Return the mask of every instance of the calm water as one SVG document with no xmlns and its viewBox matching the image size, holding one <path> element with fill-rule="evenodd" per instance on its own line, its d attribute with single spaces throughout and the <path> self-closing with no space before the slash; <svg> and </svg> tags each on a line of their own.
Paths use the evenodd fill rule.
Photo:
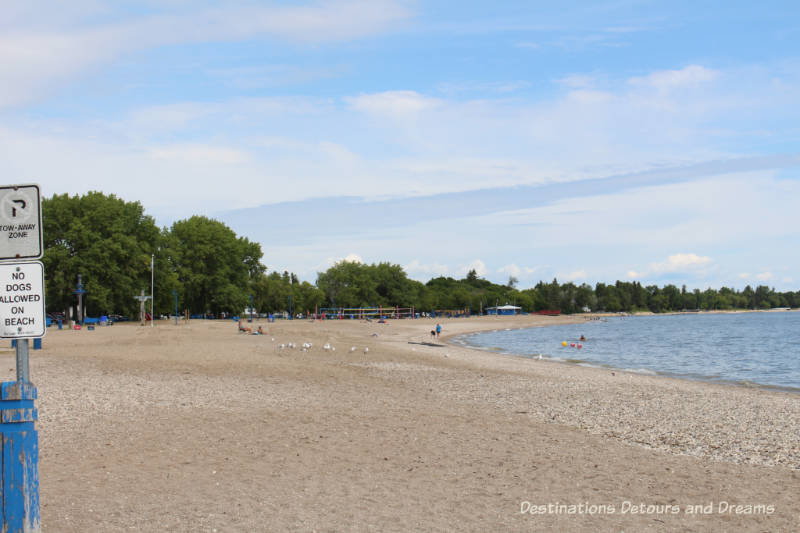
<svg viewBox="0 0 800 533">
<path fill-rule="evenodd" d="M 507 354 L 548 358 L 595 366 L 604 366 L 646 373 L 661 374 L 712 381 L 721 381 L 782 387 L 800 390 L 800 312 L 776 312 L 771 313 L 713 314 L 696 314 L 608 318 L 606 322 L 588 321 L 584 324 L 497 331 L 460 336 L 455 342 Z M 582 348 L 571 348 L 569 344 L 581 342 Z M 587 338 L 583 343 L 578 340 L 582 334 Z M 563 340 L 568 342 L 568 347 L 562 347 Z"/>
</svg>

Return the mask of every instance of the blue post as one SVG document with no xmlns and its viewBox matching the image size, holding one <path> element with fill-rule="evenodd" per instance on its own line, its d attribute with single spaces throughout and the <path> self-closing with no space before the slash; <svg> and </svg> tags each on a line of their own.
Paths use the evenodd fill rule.
<svg viewBox="0 0 800 533">
<path fill-rule="evenodd" d="M 33 346 L 34 350 L 41 350 L 42 348 L 42 339 L 40 338 L 34 338 L 34 341 Z"/>
<path fill-rule="evenodd" d="M 37 533 L 41 532 L 39 507 L 38 456 L 38 433 L 35 428 L 35 422 L 38 417 L 34 402 L 37 396 L 37 389 L 30 383 L 18 381 L 0 383 L 0 441 L 2 445 L 2 498 L 0 498 L 0 513 L 2 517 L 2 531 L 10 533 Z"/>
</svg>

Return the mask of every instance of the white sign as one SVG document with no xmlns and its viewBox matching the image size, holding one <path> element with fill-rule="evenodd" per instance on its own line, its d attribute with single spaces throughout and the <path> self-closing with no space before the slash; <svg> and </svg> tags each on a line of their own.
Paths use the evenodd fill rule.
<svg viewBox="0 0 800 533">
<path fill-rule="evenodd" d="M 25 185 L 5 186 L 0 187 L 0 260 L 17 259 L 36 259 L 41 257 L 43 252 L 42 237 L 41 202 L 39 186 L 34 184 Z"/>
<path fill-rule="evenodd" d="M 0 263 L 0 337 L 7 338 L 17 338 L 44 337 L 46 330 L 43 263 L 37 262 L 27 263 Z"/>
</svg>

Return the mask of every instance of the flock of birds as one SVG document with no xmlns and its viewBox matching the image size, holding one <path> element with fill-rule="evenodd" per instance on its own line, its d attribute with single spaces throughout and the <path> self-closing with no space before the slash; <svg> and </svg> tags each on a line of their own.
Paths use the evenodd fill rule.
<svg viewBox="0 0 800 533">
<path fill-rule="evenodd" d="M 297 344 L 293 342 L 289 342 L 287 343 L 282 343 L 277 346 L 277 350 L 281 351 L 289 349 L 297 349 Z M 313 346 L 312 342 L 303 342 L 300 348 L 301 353 L 310 351 Z M 322 350 L 328 352 L 336 352 L 336 347 L 327 342 L 322 346 Z M 359 349 L 355 346 L 351 346 L 349 350 L 350 353 L 354 353 Z M 364 346 L 363 351 L 364 355 L 369 352 L 369 348 Z M 275 342 L 275 338 L 273 336 L 270 341 Z"/>
</svg>

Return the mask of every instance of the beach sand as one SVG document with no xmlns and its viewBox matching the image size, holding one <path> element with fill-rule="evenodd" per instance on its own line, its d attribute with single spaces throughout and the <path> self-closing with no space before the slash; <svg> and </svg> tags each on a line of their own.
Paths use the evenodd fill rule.
<svg viewBox="0 0 800 533">
<path fill-rule="evenodd" d="M 799 531 L 800 523 L 800 394 L 687 381 L 506 356 L 451 345 L 425 346 L 437 321 L 426 319 L 377 322 L 296 320 L 266 324 L 266 336 L 238 334 L 235 322 L 194 320 L 177 326 L 164 320 L 153 328 L 124 323 L 91 331 L 49 330 L 42 351 L 31 351 L 31 376 L 39 391 L 40 485 L 42 531 L 52 533 L 86 532 L 437 531 Z M 582 317 L 529 317 L 442 319 L 443 334 L 583 321 Z M 0 349 L 7 380 L 14 380 L 14 351 Z M 298 348 L 279 350 L 278 344 L 291 342 Z M 303 342 L 314 343 L 309 352 L 300 351 Z M 322 350 L 326 342 L 337 350 Z"/>
</svg>

